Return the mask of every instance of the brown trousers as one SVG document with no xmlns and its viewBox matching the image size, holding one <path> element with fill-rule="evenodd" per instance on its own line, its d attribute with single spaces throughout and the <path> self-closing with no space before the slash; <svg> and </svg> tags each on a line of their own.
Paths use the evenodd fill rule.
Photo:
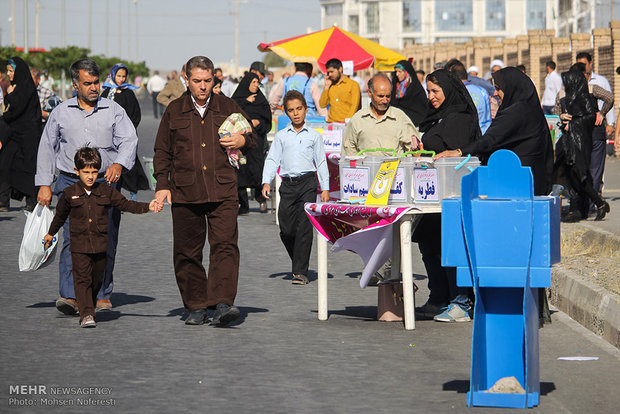
<svg viewBox="0 0 620 414">
<path fill-rule="evenodd" d="M 73 280 L 75 293 L 81 319 L 88 315 L 95 316 L 95 304 L 97 299 L 97 295 L 102 285 L 104 271 L 106 266 L 106 252 L 96 253 L 83 253 L 71 252 Z"/>
<path fill-rule="evenodd" d="M 233 305 L 237 291 L 239 266 L 238 231 L 237 219 L 238 207 L 238 200 L 229 200 L 224 202 L 193 204 L 172 204 L 174 268 L 177 282 L 186 311 L 191 311 L 213 307 L 219 303 Z M 203 264 L 203 250 L 207 234 L 210 248 L 208 279 Z"/>
</svg>

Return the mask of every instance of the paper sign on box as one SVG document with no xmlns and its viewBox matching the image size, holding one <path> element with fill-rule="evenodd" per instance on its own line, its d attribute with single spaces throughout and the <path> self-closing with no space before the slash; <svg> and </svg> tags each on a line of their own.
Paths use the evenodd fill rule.
<svg viewBox="0 0 620 414">
<path fill-rule="evenodd" d="M 414 171 L 413 190 L 414 196 L 414 202 L 426 203 L 431 202 L 439 202 L 438 180 L 437 169 L 433 168 L 415 168 Z"/>
<path fill-rule="evenodd" d="M 330 130 L 324 129 L 322 133 L 325 152 L 341 152 L 341 145 L 343 134 L 343 129 L 338 129 Z"/>
<path fill-rule="evenodd" d="M 370 181 L 369 176 L 369 168 L 360 168 L 342 167 L 341 180 L 342 185 L 340 190 L 341 192 L 341 198 L 347 200 L 352 197 L 364 197 L 368 195 Z"/>
</svg>

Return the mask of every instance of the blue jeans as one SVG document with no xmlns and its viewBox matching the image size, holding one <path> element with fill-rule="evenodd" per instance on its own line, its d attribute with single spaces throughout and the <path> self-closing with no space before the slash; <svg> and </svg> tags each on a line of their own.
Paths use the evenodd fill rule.
<svg viewBox="0 0 620 414">
<path fill-rule="evenodd" d="M 542 105 L 542 108 L 545 115 L 553 115 L 553 113 L 554 105 L 548 105 L 550 106 L 544 105 Z"/>
<path fill-rule="evenodd" d="M 97 295 L 97 299 L 110 299 L 113 288 L 113 272 L 120 224 L 121 212 L 112 206 L 109 210 L 108 237 L 108 247 L 105 270 L 103 278 L 103 284 Z M 63 243 L 59 261 L 59 289 L 60 297 L 67 298 L 75 298 L 72 269 L 72 262 L 70 248 L 70 242 L 69 217 L 63 225 Z M 68 176 L 60 174 L 56 182 L 54 189 L 53 194 L 60 197 L 65 189 L 78 181 L 78 179 Z M 120 183 L 118 182 L 110 185 L 114 188 L 120 191 Z M 106 183 L 103 177 L 96 180 L 100 183 Z"/>
</svg>

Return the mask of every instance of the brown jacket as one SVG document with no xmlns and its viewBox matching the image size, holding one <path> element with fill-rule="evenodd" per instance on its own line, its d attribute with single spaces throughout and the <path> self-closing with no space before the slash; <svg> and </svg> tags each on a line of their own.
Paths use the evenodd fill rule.
<svg viewBox="0 0 620 414">
<path fill-rule="evenodd" d="M 157 97 L 157 101 L 161 104 L 167 107 L 171 102 L 179 98 L 186 92 L 186 88 L 179 76 L 167 82 L 165 86 L 160 92 Z"/>
<path fill-rule="evenodd" d="M 173 203 L 186 203 L 195 204 L 237 199 L 237 174 L 235 168 L 230 165 L 226 151 L 220 144 L 218 130 L 227 117 L 233 113 L 241 113 L 246 119 L 250 119 L 233 100 L 222 95 L 212 94 L 203 119 L 195 108 L 190 95 L 185 95 L 171 103 L 162 117 L 155 143 L 154 166 L 154 176 L 157 180 L 156 191 L 170 189 Z M 245 135 L 246 143 L 242 149 L 243 153 L 256 146 L 256 135 L 254 129 L 251 134 Z"/>
<path fill-rule="evenodd" d="M 79 181 L 65 189 L 57 204 L 55 215 L 49 230 L 48 234 L 55 235 L 63 225 L 66 219 L 70 217 L 70 236 L 71 240 L 70 251 L 82 253 L 100 253 L 108 250 L 108 242 L 107 238 L 108 228 L 108 211 L 110 206 L 114 206 L 120 210 L 135 213 L 145 213 L 149 211 L 149 204 L 127 200 L 120 192 L 106 184 L 96 183 L 92 188 L 91 195 L 87 194 Z"/>
</svg>

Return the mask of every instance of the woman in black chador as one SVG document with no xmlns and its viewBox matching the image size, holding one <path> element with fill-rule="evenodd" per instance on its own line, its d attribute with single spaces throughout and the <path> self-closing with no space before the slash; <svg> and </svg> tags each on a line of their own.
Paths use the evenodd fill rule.
<svg viewBox="0 0 620 414">
<path fill-rule="evenodd" d="M 395 69 L 392 80 L 392 88 L 390 105 L 398 108 L 404 111 L 416 127 L 419 127 L 420 123 L 424 120 L 428 110 L 428 100 L 425 94 L 424 89 L 418 80 L 414 69 L 410 62 L 406 60 L 401 60 L 395 65 Z"/>
<path fill-rule="evenodd" d="M 26 209 L 32 211 L 36 203 L 37 192 L 34 179 L 36 171 L 37 152 L 42 132 L 42 114 L 38 94 L 28 66 L 23 60 L 16 56 L 8 60 L 7 71 L 11 84 L 8 89 L 8 93 L 4 98 L 5 111 L 0 122 L 4 122 L 6 131 L 0 138 L 0 211 L 8 211 L 10 197 L 20 201 L 25 195 L 26 201 Z"/>
<path fill-rule="evenodd" d="M 430 74 L 426 77 L 429 102 L 427 116 L 420 124 L 420 131 L 424 133 L 422 139 L 423 148 L 438 153 L 459 148 L 479 139 L 481 135 L 476 108 L 464 84 L 449 72 L 442 69 Z M 452 267 L 441 267 L 441 213 L 424 215 L 415 230 L 413 238 L 418 244 L 428 276 L 429 298 L 426 304 L 416 309 L 417 315 L 425 317 L 431 317 L 440 322 L 466 322 L 471 320 L 469 315 L 470 305 L 467 288 L 456 286 L 456 269 Z"/>
<path fill-rule="evenodd" d="M 563 217 L 564 221 L 572 222 L 579 221 L 582 217 L 580 210 L 580 197 L 589 199 L 597 206 L 597 212 L 595 220 L 602 220 L 610 210 L 609 206 L 594 189 L 589 171 L 590 157 L 592 149 L 592 134 L 598 109 L 595 98 L 589 93 L 587 81 L 583 73 L 577 70 L 571 70 L 561 74 L 566 94 L 563 101 L 561 118 L 563 122 L 563 133 L 556 145 L 556 161 L 554 166 L 556 181 L 563 184 L 570 200 L 570 212 Z"/>
<path fill-rule="evenodd" d="M 495 95 L 499 97 L 501 103 L 496 116 L 483 136 L 455 150 L 449 150 L 438 154 L 436 158 L 455 157 L 465 153 L 479 156 L 482 162 L 486 162 L 492 153 L 500 149 L 507 149 L 513 151 L 519 158 L 522 165 L 530 167 L 532 172 L 534 185 L 534 195 L 546 195 L 550 193 L 552 184 L 553 164 L 553 154 L 552 143 L 548 125 L 545 117 L 534 85 L 529 77 L 515 67 L 507 67 L 492 74 L 493 80 L 496 90 Z M 545 290 L 539 288 L 539 315 L 541 327 L 544 322 L 551 322 Z"/>
<path fill-rule="evenodd" d="M 113 100 L 121 106 L 125 111 L 136 129 L 141 121 L 141 110 L 137 98 L 132 90 L 140 88 L 127 82 L 129 73 L 127 66 L 122 63 L 117 63 L 112 68 L 103 85 L 102 97 Z M 135 201 L 138 190 L 149 190 L 149 182 L 137 154 L 134 165 L 130 171 L 123 174 L 121 181 L 122 188 L 130 192 L 131 199 Z"/>
<path fill-rule="evenodd" d="M 496 116 L 484 135 L 479 139 L 458 149 L 438 154 L 437 158 L 458 156 L 462 154 L 470 154 L 479 156 L 484 163 L 492 153 L 500 149 L 507 149 L 513 151 L 519 158 L 523 166 L 530 166 L 533 175 L 535 195 L 547 195 L 551 192 L 553 165 L 553 149 L 548 125 L 545 117 L 535 88 L 530 78 L 518 69 L 511 67 L 507 67 L 492 74 L 493 80 L 496 90 L 495 95 L 499 97 L 501 104 Z"/>
<path fill-rule="evenodd" d="M 235 91 L 232 97 L 250 119 L 248 119 L 257 133 L 257 146 L 246 154 L 247 163 L 241 165 L 238 171 L 239 214 L 247 214 L 249 210 L 249 203 L 247 193 L 247 187 L 254 189 L 254 196 L 260 207 L 260 212 L 267 213 L 267 203 L 261 192 L 262 188 L 261 184 L 265 153 L 266 137 L 272 126 L 271 110 L 267 100 L 259 88 L 260 82 L 257 75 L 251 72 L 246 74 Z"/>
</svg>

